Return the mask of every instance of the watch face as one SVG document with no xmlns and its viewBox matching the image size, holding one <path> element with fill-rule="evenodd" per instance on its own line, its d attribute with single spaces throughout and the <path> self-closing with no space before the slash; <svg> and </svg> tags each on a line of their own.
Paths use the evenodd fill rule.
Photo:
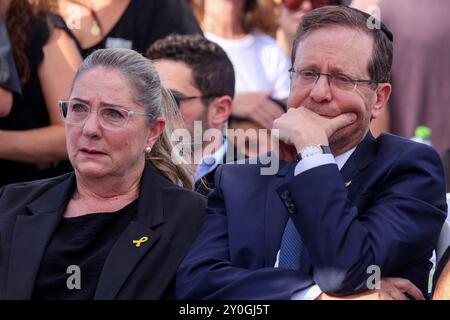
<svg viewBox="0 0 450 320">
<path fill-rule="evenodd" d="M 302 158 L 304 158 L 312 156 L 318 154 L 322 154 L 323 152 L 320 146 L 315 145 L 311 145 L 304 148 L 301 153 Z"/>
</svg>

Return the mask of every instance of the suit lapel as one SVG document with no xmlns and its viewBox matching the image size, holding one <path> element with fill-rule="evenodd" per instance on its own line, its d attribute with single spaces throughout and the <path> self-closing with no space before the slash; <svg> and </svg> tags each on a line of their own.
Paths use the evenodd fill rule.
<svg viewBox="0 0 450 320">
<path fill-rule="evenodd" d="M 154 245 L 158 242 L 160 235 L 144 225 L 136 221 L 131 221 L 127 228 L 121 235 L 119 239 L 113 247 L 105 262 L 97 287 L 94 299 L 108 300 L 115 299 L 118 293 L 128 277 L 136 265 Z"/>
<path fill-rule="evenodd" d="M 37 275 L 40 265 L 42 257 L 51 238 L 64 212 L 67 202 L 73 191 L 75 178 L 73 174 L 68 174 L 66 179 L 51 188 L 42 196 L 38 198 L 27 206 L 28 213 L 22 215 L 18 215 L 15 224 L 12 239 L 7 278 L 6 295 L 6 299 L 31 299 Z"/>
<path fill-rule="evenodd" d="M 369 131 L 361 143 L 357 147 L 354 152 L 351 156 L 347 161 L 344 166 L 341 170 L 342 175 L 348 191 L 349 197 L 351 200 L 355 195 L 359 194 L 360 187 L 363 182 L 359 177 L 367 167 L 371 164 L 375 157 L 378 150 L 378 144 L 377 140 L 373 137 L 370 131 Z"/>
<path fill-rule="evenodd" d="M 279 249 L 280 242 L 274 241 L 274 239 L 281 239 L 288 217 L 287 211 L 283 205 L 276 190 L 283 184 L 294 177 L 294 170 L 296 163 L 295 161 L 288 162 L 280 161 L 280 166 L 278 172 L 270 181 L 266 186 L 265 193 L 265 197 L 266 201 L 265 206 L 264 224 L 265 228 L 265 265 L 268 267 L 274 266 L 276 255 Z M 279 222 L 281 218 L 282 223 Z"/>
<path fill-rule="evenodd" d="M 99 279 L 94 299 L 115 299 L 123 285 L 138 263 L 157 243 L 161 236 L 155 228 L 164 223 L 163 200 L 163 191 L 161 185 L 168 183 L 161 177 L 147 164 L 143 175 L 137 213 L 135 219 L 130 223 L 112 248 L 106 260 Z"/>
<path fill-rule="evenodd" d="M 291 162 L 286 162 L 280 161 L 280 167 L 278 172 L 271 181 L 267 185 L 266 190 L 265 231 L 265 245 L 266 251 L 265 260 L 266 266 L 270 267 L 274 265 L 276 257 L 276 252 L 278 252 L 282 235 L 289 216 L 276 191 L 281 185 L 286 183 L 294 177 L 295 161 Z M 358 193 L 359 187 L 362 182 L 358 177 L 372 162 L 376 155 L 378 148 L 378 143 L 369 131 L 363 140 L 355 150 L 344 166 L 341 171 L 344 180 L 348 186 L 349 199 Z M 308 253 L 306 254 L 303 261 L 301 271 L 305 273 L 311 273 L 311 264 Z"/>
</svg>

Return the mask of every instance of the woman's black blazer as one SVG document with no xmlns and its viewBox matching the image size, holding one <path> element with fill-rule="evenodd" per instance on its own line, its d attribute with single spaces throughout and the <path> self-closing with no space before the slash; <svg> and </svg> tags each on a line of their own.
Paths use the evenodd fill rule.
<svg viewBox="0 0 450 320">
<path fill-rule="evenodd" d="M 203 196 L 180 187 L 168 181 L 149 165 L 146 165 L 143 174 L 137 213 L 113 246 L 107 258 L 99 279 L 94 299 L 170 299 L 174 297 L 174 283 L 177 268 L 196 236 L 205 213 L 206 200 Z M 75 187 L 75 175 L 71 173 L 49 179 L 10 185 L 0 189 L 0 299 L 31 299 L 41 261 L 47 245 L 60 221 Z M 147 236 L 149 240 L 137 247 L 133 240 L 137 240 Z"/>
</svg>

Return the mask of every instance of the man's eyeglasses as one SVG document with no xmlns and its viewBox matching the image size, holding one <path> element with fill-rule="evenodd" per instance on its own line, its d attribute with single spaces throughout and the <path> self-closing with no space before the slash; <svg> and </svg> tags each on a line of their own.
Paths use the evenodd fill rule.
<svg viewBox="0 0 450 320">
<path fill-rule="evenodd" d="M 303 2 L 308 1 L 311 3 L 312 9 L 315 9 L 324 6 L 328 5 L 333 4 L 333 0 L 282 0 L 283 5 L 287 8 L 292 11 L 296 11 L 299 10 L 303 3 Z"/>
<path fill-rule="evenodd" d="M 60 112 L 66 124 L 81 125 L 85 123 L 91 113 L 96 113 L 100 124 L 104 129 L 111 130 L 117 130 L 126 126 L 131 116 L 139 115 L 151 117 L 153 115 L 150 114 L 132 111 L 127 110 L 123 108 L 114 106 L 103 106 L 98 108 L 97 111 L 93 111 L 91 107 L 87 104 L 76 100 L 60 100 L 59 102 Z"/>
<path fill-rule="evenodd" d="M 192 96 L 186 96 L 180 93 L 176 92 L 172 90 L 169 90 L 169 91 L 174 99 L 178 107 L 179 108 L 180 108 L 181 102 L 184 101 L 196 99 L 204 99 L 217 97 L 217 95 L 210 95 Z"/>
<path fill-rule="evenodd" d="M 313 71 L 307 70 L 297 71 L 292 68 L 289 71 L 294 81 L 298 81 L 300 85 L 307 87 L 309 86 L 313 87 L 317 83 L 321 75 L 328 77 L 327 78 L 329 86 L 344 91 L 353 91 L 360 84 L 370 84 L 372 89 L 375 90 L 379 82 L 372 80 L 367 80 L 353 79 L 346 75 L 340 74 L 335 75 Z"/>
</svg>

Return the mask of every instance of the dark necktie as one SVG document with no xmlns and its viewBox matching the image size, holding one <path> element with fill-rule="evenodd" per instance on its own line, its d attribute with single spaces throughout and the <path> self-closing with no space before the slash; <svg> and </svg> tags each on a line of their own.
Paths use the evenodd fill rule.
<svg viewBox="0 0 450 320">
<path fill-rule="evenodd" d="M 291 218 L 290 217 L 284 231 L 281 244 L 279 258 L 279 268 L 285 268 L 295 270 L 299 270 L 300 265 L 304 251 L 304 246 L 300 236 Z"/>
</svg>

